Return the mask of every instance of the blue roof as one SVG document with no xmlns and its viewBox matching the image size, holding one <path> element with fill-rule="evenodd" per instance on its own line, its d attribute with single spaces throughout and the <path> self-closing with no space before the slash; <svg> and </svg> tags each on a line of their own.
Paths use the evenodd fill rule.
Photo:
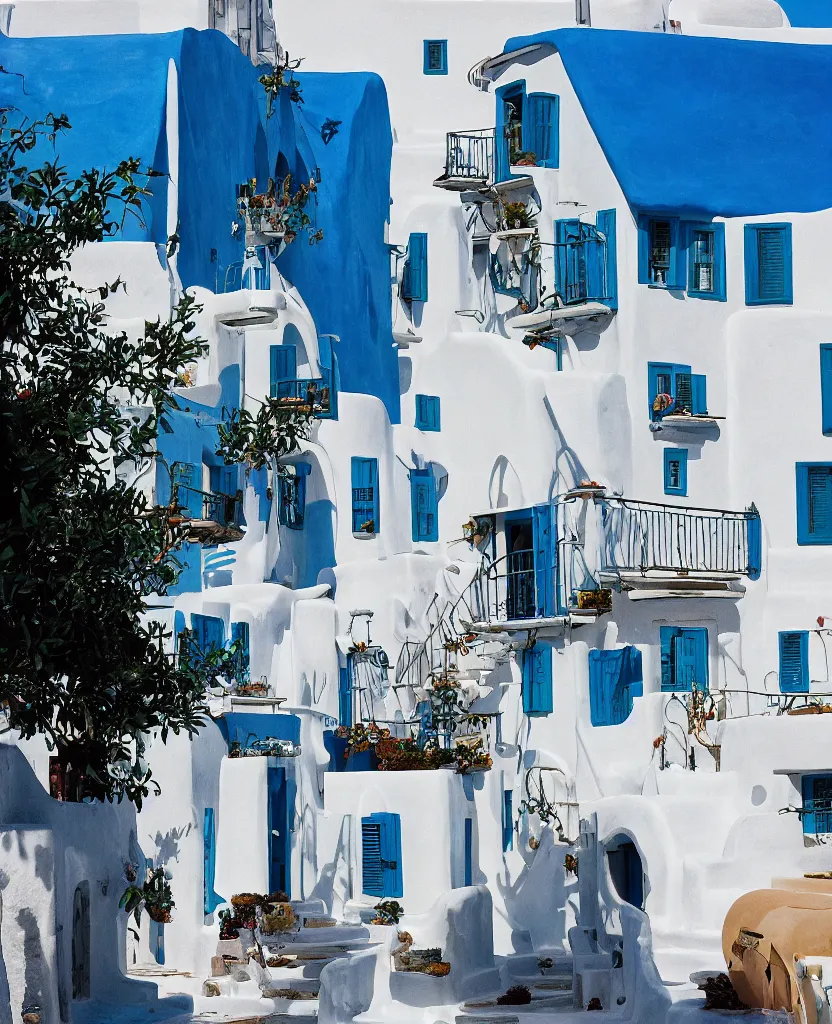
<svg viewBox="0 0 832 1024">
<path fill-rule="evenodd" d="M 832 209 L 832 71 L 832 46 L 746 41 L 716 38 L 572 28 L 512 38 L 505 43 L 506 53 L 535 43 L 555 46 L 589 121 L 630 205 L 640 209 L 693 211 L 716 216 L 747 216 Z"/>
</svg>

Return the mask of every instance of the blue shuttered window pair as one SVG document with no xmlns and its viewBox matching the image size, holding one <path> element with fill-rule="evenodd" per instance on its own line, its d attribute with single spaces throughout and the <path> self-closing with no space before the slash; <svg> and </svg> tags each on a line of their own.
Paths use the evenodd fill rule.
<svg viewBox="0 0 832 1024">
<path fill-rule="evenodd" d="M 203 841 L 204 849 L 204 879 L 203 883 L 204 903 L 204 915 L 209 915 L 226 900 L 217 894 L 214 889 L 216 850 L 215 831 L 215 817 L 213 808 L 204 808 L 204 819 Z"/>
<path fill-rule="evenodd" d="M 725 241 L 724 224 L 705 222 L 682 222 L 677 217 L 642 215 L 638 216 L 638 279 L 640 283 L 662 288 L 685 290 L 692 297 L 724 301 L 726 296 Z"/>
<path fill-rule="evenodd" d="M 191 627 L 193 631 L 195 644 L 201 653 L 206 654 L 211 650 L 222 649 L 225 645 L 225 633 L 223 619 L 216 617 L 193 613 L 191 617 Z"/>
<path fill-rule="evenodd" d="M 694 681 L 700 691 L 708 689 L 708 633 L 705 627 L 680 627 L 662 626 L 660 630 L 661 654 L 661 689 L 666 692 L 689 692 Z"/>
<path fill-rule="evenodd" d="M 801 816 L 804 835 L 819 835 L 832 833 L 832 775 L 828 774 L 802 775 L 801 784 L 803 812 Z"/>
<path fill-rule="evenodd" d="M 357 534 L 376 535 L 379 531 L 378 459 L 373 458 L 352 457 L 351 464 L 352 503 L 352 533 Z"/>
<path fill-rule="evenodd" d="M 633 698 L 643 696 L 643 676 L 641 651 L 632 646 L 612 650 L 590 650 L 588 655 L 590 707 L 591 722 L 592 726 L 605 726 L 621 724 L 628 718 L 633 708 Z"/>
<path fill-rule="evenodd" d="M 428 75 L 448 75 L 447 47 L 447 40 L 424 40 L 423 47 L 423 74 Z"/>
<path fill-rule="evenodd" d="M 509 167 L 523 155 L 536 166 L 555 169 L 559 167 L 559 98 L 556 94 L 534 93 L 526 95 L 524 82 L 514 82 L 497 90 L 496 98 L 497 106 L 494 178 L 499 182 L 513 177 Z"/>
<path fill-rule="evenodd" d="M 810 687 L 808 649 L 809 631 L 782 631 L 778 633 L 779 647 L 779 688 L 782 693 L 808 693 Z"/>
<path fill-rule="evenodd" d="M 270 350 L 270 397 L 274 398 L 278 397 L 278 385 L 282 382 L 297 379 L 297 348 L 293 345 L 271 345 Z"/>
<path fill-rule="evenodd" d="M 706 376 L 701 374 L 692 374 L 690 365 L 683 364 L 657 363 L 649 362 L 648 367 L 648 400 L 651 419 L 657 420 L 666 415 L 678 412 L 686 412 L 695 415 L 707 415 L 707 391 Z M 665 408 L 659 408 L 655 399 L 661 395 L 669 395 L 673 402 Z"/>
<path fill-rule="evenodd" d="M 413 468 L 410 472 L 412 521 L 412 541 L 438 541 L 438 507 L 435 477 L 431 468 L 421 470 Z"/>
<path fill-rule="evenodd" d="M 403 894 L 403 881 L 401 857 L 401 826 L 399 814 L 385 812 L 372 814 L 361 819 L 362 842 L 362 892 L 367 895 L 382 898 L 401 898 Z"/>
<path fill-rule="evenodd" d="M 684 251 L 681 242 L 681 231 L 679 218 L 657 217 L 638 215 L 638 282 L 656 287 L 675 289 L 685 289 Z"/>
<path fill-rule="evenodd" d="M 426 431 L 440 431 L 440 398 L 436 396 L 420 394 L 416 394 L 415 399 L 416 412 L 415 425 L 418 429 Z"/>
<path fill-rule="evenodd" d="M 818 463 L 796 463 L 796 485 L 797 541 L 799 545 L 825 545 L 832 544 L 832 464 Z"/>
<path fill-rule="evenodd" d="M 529 716 L 541 716 L 551 714 L 553 709 L 552 646 L 537 642 L 534 647 L 523 651 L 522 662 L 522 678 L 523 712 Z"/>
<path fill-rule="evenodd" d="M 402 279 L 402 297 L 409 302 L 426 302 L 428 298 L 428 233 L 415 232 L 410 234 L 408 244 Z"/>
<path fill-rule="evenodd" d="M 311 471 L 311 466 L 307 463 L 296 463 L 290 466 L 283 467 L 283 471 L 278 477 L 278 520 L 280 524 L 295 530 L 302 530 L 304 522 L 307 478 Z"/>
<path fill-rule="evenodd" d="M 746 225 L 744 233 L 745 267 L 745 300 L 747 305 L 778 304 L 793 304 L 792 267 L 792 228 L 791 223 Z"/>
<path fill-rule="evenodd" d="M 503 853 L 513 848 L 513 794 L 511 790 L 503 790 L 503 797 L 502 820 L 502 845 Z"/>
<path fill-rule="evenodd" d="M 680 448 L 665 448 L 664 453 L 664 493 L 670 495 L 687 496 L 687 474 L 688 450 Z"/>
</svg>

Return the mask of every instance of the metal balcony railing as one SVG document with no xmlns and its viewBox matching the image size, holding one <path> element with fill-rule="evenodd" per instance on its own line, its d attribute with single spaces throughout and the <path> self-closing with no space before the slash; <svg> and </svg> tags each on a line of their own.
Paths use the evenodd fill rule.
<svg viewBox="0 0 832 1024">
<path fill-rule="evenodd" d="M 806 798 L 802 806 L 800 816 L 804 826 L 804 832 L 817 835 L 821 834 L 832 833 L 832 799 L 826 798 Z"/>
<path fill-rule="evenodd" d="M 756 510 L 742 512 L 689 508 L 620 499 L 607 499 L 602 506 L 601 572 L 666 570 L 676 573 L 749 575 L 759 571 L 759 516 Z"/>
<path fill-rule="evenodd" d="M 243 535 L 241 528 L 243 513 L 241 490 L 233 495 L 200 491 L 182 483 L 174 482 L 172 490 L 172 503 L 179 506 L 189 541 L 219 543 L 225 541 L 239 540 Z"/>
<path fill-rule="evenodd" d="M 603 301 L 607 294 L 606 277 L 606 261 L 607 243 L 603 238 L 593 236 L 578 240 L 555 244 L 556 289 L 565 305 L 592 301 Z"/>
<path fill-rule="evenodd" d="M 444 178 L 452 178 L 471 179 L 472 183 L 478 181 L 485 182 L 493 180 L 495 128 L 455 133 L 446 133 L 446 161 Z"/>
<path fill-rule="evenodd" d="M 226 268 L 221 290 L 224 294 L 244 289 L 263 290 L 268 290 L 270 286 L 270 268 L 269 247 L 264 245 L 255 247 L 256 256 L 261 264 L 260 268 L 252 267 L 244 271 L 244 260 L 239 260 L 232 263 Z"/>
<path fill-rule="evenodd" d="M 273 397 L 277 399 L 280 405 L 296 408 L 300 410 L 309 411 L 314 415 L 327 415 L 330 411 L 330 388 L 322 378 L 315 379 L 301 379 L 282 381 L 277 382 L 273 387 Z"/>
</svg>

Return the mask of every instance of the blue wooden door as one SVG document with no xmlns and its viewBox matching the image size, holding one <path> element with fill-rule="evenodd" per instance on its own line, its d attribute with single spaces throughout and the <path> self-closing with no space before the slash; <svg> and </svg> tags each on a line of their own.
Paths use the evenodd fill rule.
<svg viewBox="0 0 832 1024">
<path fill-rule="evenodd" d="M 277 397 L 278 385 L 281 381 L 295 380 L 297 375 L 296 365 L 297 361 L 297 348 L 293 345 L 276 345 L 270 347 L 270 397 Z"/>
<path fill-rule="evenodd" d="M 287 779 L 285 769 L 281 767 L 269 767 L 268 772 L 269 879 L 270 892 L 281 890 L 291 896 L 291 827 L 294 810 L 294 779 Z"/>
<path fill-rule="evenodd" d="M 194 519 L 201 519 L 203 515 L 202 478 L 202 466 L 184 462 L 173 463 L 172 472 L 172 481 L 176 487 L 178 504 L 185 509 L 190 517 Z"/>
<path fill-rule="evenodd" d="M 470 818 L 464 818 L 464 886 L 470 886 L 473 884 L 473 820 Z"/>
<path fill-rule="evenodd" d="M 536 616 L 541 617 L 550 617 L 557 614 L 556 601 L 556 575 L 554 507 L 548 503 L 533 507 L 533 537 L 536 604 Z"/>
</svg>

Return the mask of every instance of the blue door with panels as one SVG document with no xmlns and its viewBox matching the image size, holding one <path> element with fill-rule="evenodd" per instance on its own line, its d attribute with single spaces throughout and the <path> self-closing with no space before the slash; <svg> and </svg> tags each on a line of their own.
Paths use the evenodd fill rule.
<svg viewBox="0 0 832 1024">
<path fill-rule="evenodd" d="M 667 692 L 690 692 L 694 682 L 700 691 L 708 689 L 708 633 L 705 627 L 667 627 L 660 627 L 661 653 L 661 689 Z"/>
<path fill-rule="evenodd" d="M 282 891 L 291 896 L 291 836 L 294 819 L 296 784 L 294 778 L 287 777 L 286 769 L 282 767 L 269 767 L 267 771 L 268 802 L 269 854 L 269 886 L 271 892 Z"/>
<path fill-rule="evenodd" d="M 620 724 L 626 720 L 632 711 L 634 697 L 643 695 L 642 655 L 640 651 L 631 645 L 623 648 L 612 650 L 590 650 L 588 654 L 591 722 L 592 726 L 607 726 Z"/>
<path fill-rule="evenodd" d="M 362 890 L 364 894 L 380 898 L 401 898 L 403 894 L 403 881 L 401 857 L 401 829 L 400 816 L 394 813 L 382 812 L 372 814 L 361 819 L 362 843 Z"/>
<path fill-rule="evenodd" d="M 522 679 L 523 709 L 525 714 L 530 717 L 547 715 L 553 712 L 552 651 L 552 646 L 539 642 L 533 647 L 522 652 Z"/>
<path fill-rule="evenodd" d="M 470 886 L 473 884 L 473 819 L 469 818 L 464 818 L 464 886 Z"/>
<path fill-rule="evenodd" d="M 558 612 L 557 603 L 556 570 L 556 542 L 555 507 L 548 503 L 532 507 L 533 517 L 532 522 L 536 616 L 542 618 L 555 616 Z"/>
<path fill-rule="evenodd" d="M 204 655 L 213 650 L 223 649 L 225 643 L 224 621 L 217 617 L 193 613 L 191 617 L 192 628 L 196 645 Z"/>
<path fill-rule="evenodd" d="M 779 688 L 782 693 L 809 693 L 810 686 L 808 652 L 809 631 L 781 631 L 778 636 L 779 646 Z"/>
<path fill-rule="evenodd" d="M 438 511 L 435 478 L 431 468 L 425 469 L 414 469 L 410 471 L 412 522 L 412 540 L 416 542 L 421 541 L 438 541 Z"/>
</svg>

